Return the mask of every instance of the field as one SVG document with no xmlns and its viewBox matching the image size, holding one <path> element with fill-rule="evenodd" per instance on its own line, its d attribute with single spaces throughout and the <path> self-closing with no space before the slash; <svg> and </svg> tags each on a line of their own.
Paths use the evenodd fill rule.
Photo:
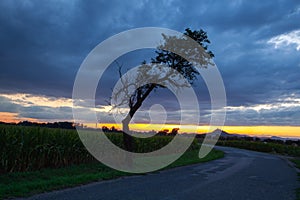
<svg viewBox="0 0 300 200">
<path fill-rule="evenodd" d="M 50 128 L 30 127 L 16 126 L 0 125 L 0 174 L 38 170 L 46 168 L 57 168 L 87 163 L 97 162 L 89 153 L 83 145 L 76 131 L 77 130 L 55 129 Z M 137 139 L 135 141 L 135 152 L 148 152 L 162 147 L 169 143 L 172 139 L 172 137 L 160 136 L 156 136 L 151 138 Z M 123 143 L 121 134 L 108 133 L 107 135 L 110 140 L 115 144 L 122 147 Z M 194 149 L 198 147 L 196 140 L 189 148 Z"/>
<path fill-rule="evenodd" d="M 271 142 L 253 141 L 240 140 L 242 139 L 238 140 L 219 140 L 217 144 L 217 145 L 224 146 L 233 147 L 250 150 L 262 152 L 279 154 L 283 155 L 287 155 L 296 157 L 300 157 L 300 147 L 284 144 L 280 144 Z"/>
<path fill-rule="evenodd" d="M 43 168 L 54 168 L 63 167 L 75 164 L 89 163 L 95 160 L 90 156 L 81 143 L 79 138 L 74 130 L 53 129 L 36 127 L 9 126 L 5 125 L 1 125 L 0 128 L 0 173 L 4 174 L 11 172 L 17 172 L 39 170 Z"/>
<path fill-rule="evenodd" d="M 295 168 L 296 166 L 299 170 L 300 168 L 300 159 L 299 158 L 295 158 L 290 160 L 295 164 Z M 299 187 L 296 191 L 296 194 L 297 200 L 300 200 L 300 189 Z M 298 178 L 300 181 L 300 173 L 298 173 Z"/>
<path fill-rule="evenodd" d="M 112 169 L 100 163 L 89 154 L 83 145 L 76 131 L 72 130 L 47 128 L 0 125 L 0 170 L 0 199 L 4 198 L 26 196 L 38 193 L 87 183 L 95 181 L 104 180 L 130 175 L 130 174 Z M 223 157 L 224 155 L 222 151 L 213 150 L 209 155 L 202 159 L 198 158 L 199 145 L 195 140 L 187 152 L 175 162 L 168 166 L 167 168 L 175 167 L 202 162 L 204 162 Z M 172 137 L 166 136 L 156 136 L 151 138 L 135 139 L 135 152 L 147 152 L 164 146 L 172 140 Z M 118 133 L 109 133 L 107 135 L 113 143 L 122 147 L 122 135 Z"/>
</svg>

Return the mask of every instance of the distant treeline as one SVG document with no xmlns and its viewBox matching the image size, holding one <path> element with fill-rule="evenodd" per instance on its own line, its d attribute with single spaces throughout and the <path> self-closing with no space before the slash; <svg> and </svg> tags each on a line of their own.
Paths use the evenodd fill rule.
<svg viewBox="0 0 300 200">
<path fill-rule="evenodd" d="M 158 131 L 157 132 L 153 130 L 148 132 L 138 132 L 132 131 L 132 133 L 145 134 L 150 134 L 155 135 L 155 134 L 159 136 L 176 136 L 174 135 L 178 134 L 179 128 L 174 128 L 170 130 L 169 129 L 165 129 Z M 102 131 L 106 133 L 122 133 L 122 130 L 120 130 L 116 128 L 113 126 L 110 128 L 106 126 L 102 126 Z"/>
<path fill-rule="evenodd" d="M 21 121 L 23 122 L 13 123 L 0 122 L 0 124 L 12 125 L 23 126 L 29 126 L 40 127 L 53 128 L 70 129 L 75 129 L 76 124 L 72 122 L 66 122 L 68 121 L 62 122 L 52 122 L 54 123 L 49 122 L 45 123 L 41 123 L 26 121 Z"/>
<path fill-rule="evenodd" d="M 72 122 L 66 122 L 68 121 L 62 122 L 56 122 L 50 123 L 52 122 L 42 123 L 26 121 L 22 121 L 17 123 L 11 123 L 1 122 L 0 120 L 0 124 L 11 125 L 23 126 L 42 127 L 51 128 L 70 129 L 76 129 L 76 127 L 87 129 L 95 129 L 93 128 L 89 128 L 81 124 L 76 124 Z M 154 131 L 146 132 L 142 132 L 145 134 L 155 134 L 163 136 L 166 135 L 170 136 L 174 136 L 178 133 L 179 129 L 180 128 L 174 128 L 170 130 L 166 129 L 157 132 L 153 130 Z M 113 126 L 110 128 L 106 126 L 102 126 L 102 128 L 103 132 L 108 133 L 122 133 L 122 130 L 120 130 L 116 128 Z M 143 134 L 140 132 L 135 132 L 138 133 Z"/>
<path fill-rule="evenodd" d="M 269 143 L 289 145 L 300 147 L 300 140 L 296 140 L 284 139 L 284 140 L 268 138 L 264 138 L 245 136 L 239 136 L 235 134 L 230 134 L 224 131 L 220 130 L 218 130 L 222 132 L 221 136 L 218 139 L 219 143 L 221 144 L 218 145 L 223 145 L 219 141 L 239 141 L 258 142 Z M 42 127 L 50 128 L 69 129 L 76 129 L 76 127 L 87 129 L 96 130 L 93 128 L 89 128 L 81 124 L 76 124 L 72 122 L 53 122 L 41 123 L 26 121 L 16 123 L 12 123 L 0 122 L 0 124 L 11 125 L 23 126 Z M 175 128 L 171 129 L 165 129 L 158 131 L 154 131 L 154 130 L 147 132 L 138 132 L 132 131 L 132 133 L 143 134 L 148 134 L 160 136 L 174 136 L 178 134 L 179 130 L 179 128 Z M 110 128 L 106 126 L 102 126 L 101 128 L 103 132 L 108 133 L 122 133 L 122 130 L 117 129 L 115 126 L 110 127 Z M 196 137 L 198 140 L 202 142 L 207 134 L 198 134 L 197 133 Z M 208 134 L 210 134 L 216 132 L 216 130 L 214 131 Z M 183 134 L 180 135 L 190 135 L 185 133 Z"/>
</svg>

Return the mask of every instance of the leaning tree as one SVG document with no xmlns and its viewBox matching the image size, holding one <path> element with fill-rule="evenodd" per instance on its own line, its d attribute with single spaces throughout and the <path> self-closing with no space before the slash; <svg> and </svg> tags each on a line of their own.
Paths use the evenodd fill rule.
<svg viewBox="0 0 300 200">
<path fill-rule="evenodd" d="M 111 97 L 117 102 L 112 108 L 116 108 L 122 105 L 128 106 L 127 112 L 122 120 L 122 125 L 124 146 L 125 150 L 132 151 L 134 150 L 133 141 L 133 136 L 130 135 L 129 123 L 135 114 L 142 105 L 145 100 L 150 94 L 153 91 L 158 88 L 166 88 L 163 84 L 158 83 L 163 82 L 176 87 L 187 87 L 191 85 L 197 77 L 199 73 L 195 66 L 200 64 L 202 67 L 206 67 L 211 63 L 210 60 L 214 55 L 208 48 L 209 40 L 206 32 L 202 30 L 192 30 L 187 28 L 182 36 L 173 36 L 163 35 L 163 43 L 157 47 L 155 58 L 152 58 L 150 64 L 142 63 L 143 67 L 138 71 L 134 81 L 130 80 L 130 77 L 123 76 L 120 64 L 119 67 L 119 72 L 121 84 L 121 87 L 117 88 Z M 194 45 L 190 44 L 190 48 L 186 48 L 187 37 L 192 38 L 195 42 L 201 46 L 201 50 L 195 50 Z M 185 79 L 185 81 L 174 81 L 174 71 L 180 73 Z M 173 52 L 181 52 L 186 55 L 193 55 L 191 59 L 187 59 Z M 162 70 L 159 77 L 157 73 L 153 73 L 153 69 Z M 132 83 L 138 85 L 133 92 L 129 90 L 133 87 Z M 165 70 L 167 66 L 170 70 Z M 166 67 L 162 68 L 162 65 Z"/>
</svg>

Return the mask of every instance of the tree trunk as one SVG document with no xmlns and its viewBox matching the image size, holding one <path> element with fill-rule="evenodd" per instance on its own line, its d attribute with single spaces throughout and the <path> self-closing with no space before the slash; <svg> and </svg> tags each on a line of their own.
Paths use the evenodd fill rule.
<svg viewBox="0 0 300 200">
<path fill-rule="evenodd" d="M 135 104 L 131 107 L 129 112 L 126 117 L 122 120 L 122 124 L 123 138 L 124 146 L 125 150 L 132 152 L 134 151 L 134 143 L 133 136 L 130 135 L 129 123 L 136 112 L 142 105 L 143 102 L 146 98 L 156 86 L 155 84 L 152 84 L 144 94 L 141 98 L 139 98 Z"/>
<path fill-rule="evenodd" d="M 132 152 L 134 150 L 133 145 L 133 138 L 130 134 L 129 136 L 130 132 L 129 125 L 130 121 L 129 117 L 127 117 L 123 120 L 122 121 L 122 125 L 123 137 L 123 141 L 125 150 L 130 151 L 128 152 Z"/>
</svg>

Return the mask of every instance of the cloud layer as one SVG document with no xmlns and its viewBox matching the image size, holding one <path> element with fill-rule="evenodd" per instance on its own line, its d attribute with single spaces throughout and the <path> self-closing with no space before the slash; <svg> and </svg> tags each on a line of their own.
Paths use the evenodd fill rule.
<svg viewBox="0 0 300 200">
<path fill-rule="evenodd" d="M 228 107 L 227 124 L 257 125 L 262 124 L 299 125 L 299 114 L 300 108 L 298 100 L 300 95 L 300 58 L 299 54 L 300 42 L 300 4 L 298 0 L 277 1 L 181 1 L 171 0 L 158 2 L 154 1 L 54 1 L 44 2 L 29 0 L 25 1 L 3 0 L 0 4 L 1 11 L 0 16 L 0 64 L 1 68 L 0 79 L 0 112 L 7 112 L 18 113 L 21 117 L 51 120 L 72 119 L 70 100 L 72 93 L 73 82 L 80 65 L 89 52 L 98 44 L 110 36 L 128 29 L 147 26 L 165 27 L 181 31 L 188 27 L 206 30 L 212 43 L 210 48 L 216 56 L 215 61 L 222 75 L 226 89 Z M 178 104 L 173 99 L 168 92 L 159 91 L 150 97 L 141 110 L 146 110 L 154 103 L 164 102 L 170 116 L 170 121 L 178 120 Z M 107 87 L 97 94 L 97 106 L 104 106 L 118 77 L 117 72 L 113 64 L 102 81 Z M 195 88 L 198 92 L 203 122 L 207 123 L 210 117 L 210 97 L 203 82 L 200 77 Z M 119 60 L 127 68 L 133 67 L 145 59 L 149 60 L 152 54 L 147 51 L 141 51 L 122 56 Z M 8 98 L 7 94 L 27 94 L 26 101 L 31 102 L 31 106 L 25 105 L 20 98 Z M 55 99 L 56 107 L 48 104 L 47 100 L 40 98 Z"/>
</svg>

